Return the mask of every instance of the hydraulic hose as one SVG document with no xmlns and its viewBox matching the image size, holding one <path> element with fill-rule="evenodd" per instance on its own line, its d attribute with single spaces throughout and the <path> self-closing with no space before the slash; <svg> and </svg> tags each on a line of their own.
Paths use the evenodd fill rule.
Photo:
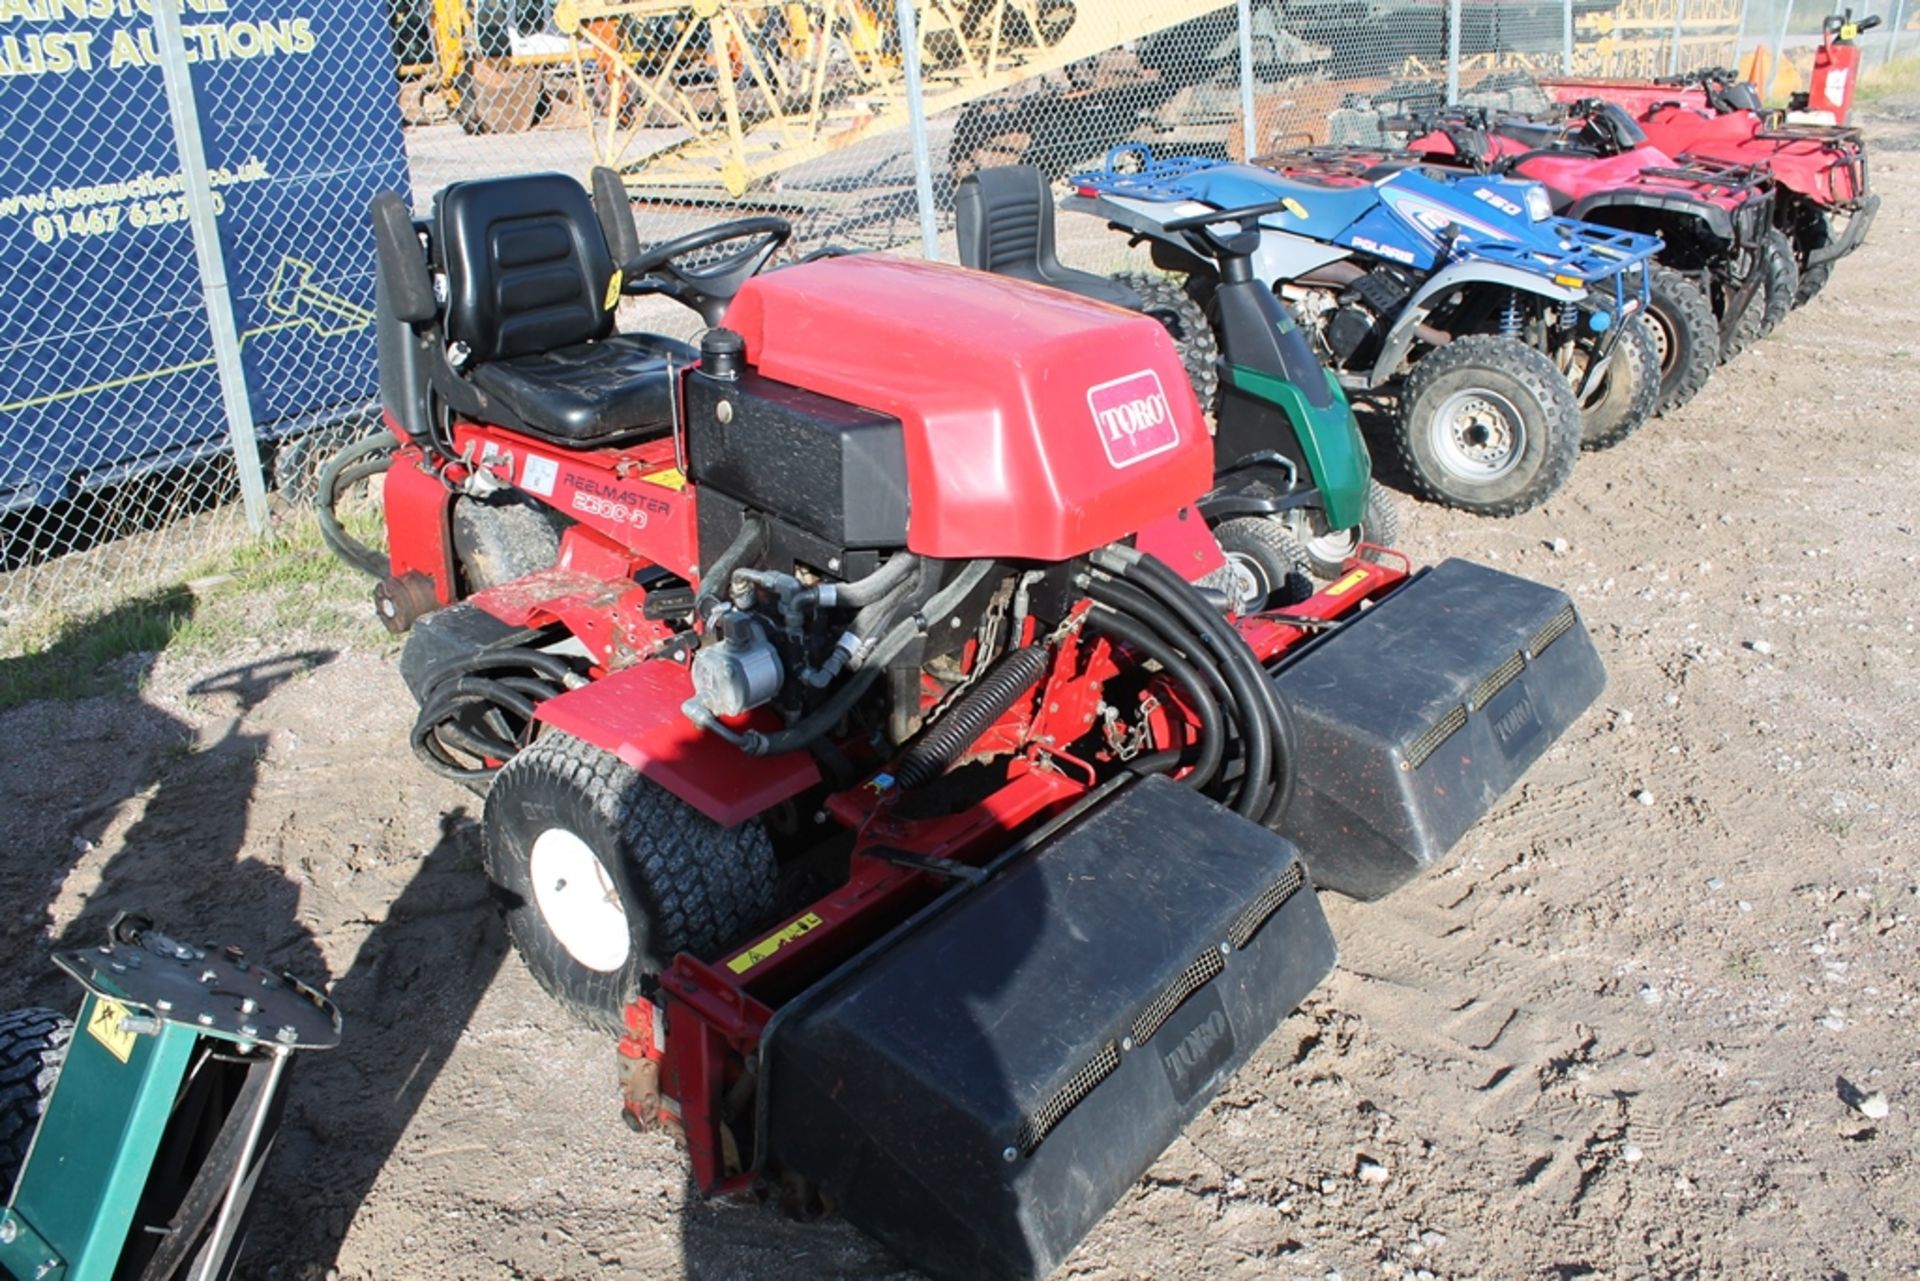
<svg viewBox="0 0 1920 1281">
<path fill-rule="evenodd" d="M 430 770 L 444 777 L 471 784 L 487 780 L 498 768 L 487 761 L 505 761 L 522 748 L 538 703 L 580 683 L 581 677 L 563 660 L 549 653 L 522 646 L 507 646 L 456 655 L 428 670 L 421 683 L 422 705 L 409 737 L 414 752 Z M 517 729 L 508 718 L 518 719 Z"/>
<path fill-rule="evenodd" d="M 332 458 L 318 473 L 314 513 L 322 541 L 337 558 L 357 571 L 375 578 L 385 578 L 389 571 L 389 560 L 386 554 L 359 541 L 347 533 L 339 520 L 337 508 L 340 497 L 353 485 L 389 470 L 398 441 L 391 432 L 383 430 L 347 446 Z"/>
<path fill-rule="evenodd" d="M 1032 645 L 1007 653 L 954 701 L 947 711 L 909 743 L 889 772 L 903 789 L 917 788 L 941 776 L 994 722 L 1046 676 L 1051 658 L 1045 645 Z"/>
<path fill-rule="evenodd" d="M 1107 633 L 1157 663 L 1192 705 L 1198 723 L 1196 732 L 1199 754 L 1184 782 L 1196 790 L 1204 790 L 1215 778 L 1224 754 L 1222 716 L 1218 705 L 1208 692 L 1199 673 L 1167 645 L 1148 627 L 1108 607 L 1097 606 L 1087 614 L 1087 624 Z"/>
<path fill-rule="evenodd" d="M 1242 779 L 1230 802 L 1236 814 L 1261 822 L 1272 797 L 1273 752 L 1263 706 L 1248 674 L 1230 661 L 1217 662 L 1216 674 L 1226 704 L 1233 708 L 1240 729 L 1243 760 Z M 1169 608 L 1158 592 L 1143 587 L 1140 592 L 1149 599 L 1132 603 L 1143 612 L 1140 616 L 1179 644 L 1186 653 L 1214 662 L 1203 620 Z M 1096 579 L 1090 590 L 1097 601 L 1104 596 L 1109 602 L 1123 603 L 1127 595 L 1107 589 L 1126 584 L 1102 584 Z"/>
<path fill-rule="evenodd" d="M 1295 783 L 1296 737 L 1290 711 L 1278 695 L 1269 676 L 1242 639 L 1218 612 L 1211 609 L 1191 584 L 1155 558 L 1127 548 L 1109 547 L 1093 555 L 1095 565 L 1143 589 L 1199 634 L 1221 664 L 1222 674 L 1241 683 L 1236 692 L 1256 723 L 1248 726 L 1249 787 L 1262 775 L 1253 772 L 1252 759 L 1256 752 L 1264 757 L 1271 753 L 1270 769 L 1271 793 L 1258 813 L 1261 823 L 1276 826 L 1291 801 Z M 1236 809 L 1251 818 L 1253 814 L 1237 805 Z M 1256 785 L 1264 793 L 1266 782 Z"/>
<path fill-rule="evenodd" d="M 764 534 L 764 526 L 758 514 L 747 512 L 734 539 L 701 577 L 701 585 L 695 604 L 695 615 L 700 618 L 705 619 L 713 604 L 723 599 L 730 586 L 733 573 L 754 550 Z"/>
</svg>

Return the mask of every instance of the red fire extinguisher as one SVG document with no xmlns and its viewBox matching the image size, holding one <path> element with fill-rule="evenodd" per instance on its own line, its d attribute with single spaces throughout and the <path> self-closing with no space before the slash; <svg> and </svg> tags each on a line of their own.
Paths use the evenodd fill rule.
<svg viewBox="0 0 1920 1281">
<path fill-rule="evenodd" d="M 1793 95 L 1789 110 L 1807 123 L 1844 124 L 1853 99 L 1861 61 L 1861 53 L 1855 41 L 1860 34 L 1881 24 L 1880 16 L 1868 16 L 1855 22 L 1850 9 L 1823 19 L 1821 44 L 1816 52 L 1809 92 Z"/>
</svg>

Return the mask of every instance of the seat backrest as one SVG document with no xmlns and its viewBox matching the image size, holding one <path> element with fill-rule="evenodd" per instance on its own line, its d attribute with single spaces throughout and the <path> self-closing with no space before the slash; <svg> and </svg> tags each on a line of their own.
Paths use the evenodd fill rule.
<svg viewBox="0 0 1920 1281">
<path fill-rule="evenodd" d="M 962 180 L 955 192 L 956 228 L 961 261 L 964 266 L 1047 284 L 1061 272 L 1054 251 L 1053 202 L 1048 182 L 1040 170 L 1030 165 L 985 168 Z"/>
<path fill-rule="evenodd" d="M 466 344 L 475 363 L 547 352 L 607 336 L 613 330 L 614 312 L 607 304 L 615 265 L 587 192 L 577 181 L 560 173 L 460 182 L 443 190 L 436 199 L 439 254 L 448 289 L 446 332 L 448 339 Z"/>
</svg>

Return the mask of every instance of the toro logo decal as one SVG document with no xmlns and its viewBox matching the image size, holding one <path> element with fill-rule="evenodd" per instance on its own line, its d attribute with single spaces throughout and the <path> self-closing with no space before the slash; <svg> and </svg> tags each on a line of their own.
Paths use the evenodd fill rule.
<svg viewBox="0 0 1920 1281">
<path fill-rule="evenodd" d="M 1088 402 L 1096 428 L 1110 464 L 1118 470 L 1174 448 L 1180 439 L 1169 401 L 1157 373 L 1149 368 L 1096 386 L 1088 390 Z"/>
</svg>

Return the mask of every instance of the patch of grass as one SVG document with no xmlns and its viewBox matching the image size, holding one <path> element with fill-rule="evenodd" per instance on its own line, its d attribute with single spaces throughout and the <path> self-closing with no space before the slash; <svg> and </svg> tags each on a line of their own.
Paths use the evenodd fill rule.
<svg viewBox="0 0 1920 1281">
<path fill-rule="evenodd" d="M 1870 104 L 1889 99 L 1920 95 L 1920 55 L 1898 59 L 1864 72 L 1856 88 L 1856 102 Z"/>
<path fill-rule="evenodd" d="M 1743 951 L 1726 956 L 1723 967 L 1729 977 L 1744 979 L 1756 979 L 1764 977 L 1768 971 L 1766 959 L 1761 953 L 1753 951 Z"/>
<path fill-rule="evenodd" d="M 54 611 L 14 628 L 0 657 L 0 711 L 37 699 L 71 700 L 141 686 L 160 652 L 214 652 L 240 646 L 265 647 L 296 638 L 374 635 L 365 579 L 335 559 L 325 548 L 308 513 L 302 512 L 278 531 L 184 572 L 181 583 L 119 604 L 104 612 L 76 615 Z"/>
</svg>

